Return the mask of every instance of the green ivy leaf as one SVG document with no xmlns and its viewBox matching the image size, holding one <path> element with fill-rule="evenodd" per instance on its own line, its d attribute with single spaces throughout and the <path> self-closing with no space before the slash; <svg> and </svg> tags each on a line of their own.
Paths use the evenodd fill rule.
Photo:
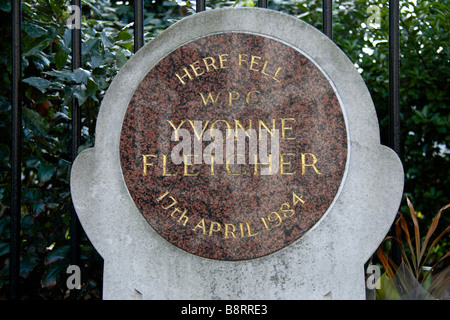
<svg viewBox="0 0 450 320">
<path fill-rule="evenodd" d="M 90 79 L 89 79 L 87 83 L 86 89 L 88 96 L 92 99 L 97 102 L 99 101 L 96 96 L 96 94 L 98 90 L 98 86 L 95 82 Z"/>
<path fill-rule="evenodd" d="M 132 35 L 126 30 L 121 30 L 115 38 L 115 41 L 124 41 L 132 39 Z"/>
<path fill-rule="evenodd" d="M 46 91 L 46 89 L 48 89 L 51 83 L 51 82 L 45 79 L 37 77 L 31 77 L 27 78 L 22 80 L 22 81 L 38 89 L 39 90 L 43 93 L 47 92 Z"/>
<path fill-rule="evenodd" d="M 50 288 L 56 285 L 57 282 L 60 278 L 61 274 L 63 274 L 67 268 L 67 264 L 63 263 L 54 263 L 53 265 L 52 263 L 43 276 L 41 280 L 41 286 L 44 288 Z"/>
<path fill-rule="evenodd" d="M 25 107 L 25 108 L 22 109 L 23 115 L 23 120 L 26 126 L 34 133 L 41 136 L 46 136 L 48 133 L 49 127 L 49 123 L 45 121 L 45 120 L 40 114 L 35 111 Z"/>
<path fill-rule="evenodd" d="M 21 257 L 20 266 L 20 276 L 26 279 L 31 272 L 36 266 L 39 262 L 40 261 L 38 257 L 31 255 L 24 255 Z"/>
<path fill-rule="evenodd" d="M 36 223 L 35 222 L 34 217 L 28 215 L 24 217 L 23 218 L 21 224 L 21 230 L 24 235 L 32 237 L 36 232 L 38 229 L 38 227 Z"/>
<path fill-rule="evenodd" d="M 10 218 L 9 216 L 3 216 L 0 220 L 0 235 L 4 235 L 5 237 L 9 237 Z"/>
<path fill-rule="evenodd" d="M 0 2 L 0 10 L 2 10 L 6 12 L 10 12 L 11 10 L 11 1 L 3 0 L 1 1 Z"/>
<path fill-rule="evenodd" d="M 55 81 L 56 80 L 62 82 L 68 82 L 66 81 L 74 82 L 75 80 L 74 73 L 68 70 L 55 70 L 51 71 L 48 71 L 43 73 L 54 77 L 56 77 Z"/>
<path fill-rule="evenodd" d="M 42 36 L 47 34 L 47 30 L 34 23 L 25 20 L 25 21 L 22 22 L 22 27 L 23 31 L 27 33 L 30 37 L 35 38 Z"/>
<path fill-rule="evenodd" d="M 55 168 L 52 164 L 48 163 L 42 163 L 42 161 L 37 171 L 38 179 L 42 182 L 46 182 L 50 180 L 54 174 L 55 172 Z"/>
<path fill-rule="evenodd" d="M 10 252 L 9 248 L 10 250 L 10 243 L 8 242 L 0 242 L 0 257 L 4 255 L 9 253 Z"/>
<path fill-rule="evenodd" d="M 69 53 L 64 50 L 65 49 L 62 49 L 58 50 L 55 56 L 55 64 L 57 69 L 59 70 L 61 69 L 67 64 L 68 58 Z"/>
<path fill-rule="evenodd" d="M 107 36 L 105 28 L 101 33 L 101 40 L 105 48 L 109 48 L 113 46 L 114 42 L 111 38 Z"/>
<path fill-rule="evenodd" d="M 1 143 L 0 144 L 0 168 L 9 168 L 10 166 L 10 149 L 8 145 Z"/>
<path fill-rule="evenodd" d="M 39 199 L 40 194 L 38 189 L 36 188 L 29 188 L 25 190 L 24 195 L 24 200 L 26 200 L 30 202 L 37 202 Z"/>
<path fill-rule="evenodd" d="M 44 263 L 47 265 L 55 262 L 56 261 L 63 259 L 68 258 L 70 247 L 69 245 L 64 245 L 54 249 L 48 254 L 44 260 Z"/>
<path fill-rule="evenodd" d="M 69 161 L 62 159 L 60 159 L 58 163 L 58 165 L 56 171 L 57 176 L 62 180 L 66 182 L 69 182 L 70 176 L 71 161 L 70 163 Z"/>
<path fill-rule="evenodd" d="M 120 69 L 127 61 L 127 59 L 125 55 L 122 51 L 118 51 L 116 54 L 117 67 Z"/>
<path fill-rule="evenodd" d="M 88 80 L 91 74 L 89 71 L 82 69 L 84 68 L 79 68 L 74 71 L 74 78 L 77 83 L 82 83 L 87 84 L 87 80 Z"/>
</svg>

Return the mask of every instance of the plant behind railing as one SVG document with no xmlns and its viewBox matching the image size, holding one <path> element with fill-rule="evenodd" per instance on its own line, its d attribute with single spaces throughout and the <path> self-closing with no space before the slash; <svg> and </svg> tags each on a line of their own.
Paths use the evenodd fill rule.
<svg viewBox="0 0 450 320">
<path fill-rule="evenodd" d="M 413 236 L 410 234 L 407 222 L 401 213 L 395 224 L 395 237 L 390 236 L 385 239 L 378 249 L 377 254 L 386 272 L 380 279 L 381 284 L 385 286 L 381 291 L 376 293 L 378 298 L 411 299 L 431 299 L 439 297 L 445 293 L 450 283 L 450 266 L 431 279 L 431 275 L 438 265 L 450 256 L 450 252 L 445 253 L 441 258 L 437 260 L 431 268 L 427 268 L 426 264 L 438 243 L 450 230 L 450 226 L 448 226 L 430 243 L 431 239 L 437 228 L 440 219 L 444 211 L 450 207 L 450 204 L 442 207 L 432 221 L 430 226 L 422 243 L 421 241 L 419 224 L 416 217 L 416 213 L 411 202 L 407 198 L 407 203 L 409 208 L 414 230 Z M 402 262 L 399 266 L 383 251 L 383 244 L 387 241 L 391 242 L 395 241 L 400 245 Z M 405 239 L 405 242 L 402 241 L 402 235 Z"/>
</svg>

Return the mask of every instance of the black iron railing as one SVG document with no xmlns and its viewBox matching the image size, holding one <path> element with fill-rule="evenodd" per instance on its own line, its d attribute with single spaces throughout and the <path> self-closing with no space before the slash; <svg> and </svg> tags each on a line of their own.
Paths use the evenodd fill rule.
<svg viewBox="0 0 450 320">
<path fill-rule="evenodd" d="M 12 16 L 12 104 L 12 133 L 11 156 L 11 173 L 12 179 L 11 183 L 10 256 L 10 270 L 9 299 L 18 299 L 18 283 L 20 267 L 20 234 L 21 212 L 21 135 L 22 127 L 21 84 L 21 0 L 11 0 Z M 390 135 L 390 147 L 400 156 L 400 132 L 399 75 L 400 62 L 399 47 L 399 0 L 390 0 L 389 5 L 389 97 Z M 74 210 L 72 210 L 70 226 L 70 264 L 80 265 L 80 238 L 83 231 Z M 81 139 L 81 109 L 77 99 L 73 97 L 72 108 L 72 162 L 77 155 Z M 134 0 L 134 7 L 135 20 L 134 25 L 134 49 L 136 53 L 144 44 L 143 14 L 144 8 L 144 0 Z M 72 28 L 72 71 L 81 67 L 81 28 Z M 323 0 L 323 33 L 333 40 L 332 5 L 332 0 Z M 205 0 L 196 0 L 196 11 L 200 12 L 206 9 Z M 267 0 L 258 0 L 258 7 L 267 8 Z M 81 0 L 72 0 L 72 5 L 81 8 Z M 75 298 L 76 290 L 71 290 L 71 297 Z"/>
</svg>

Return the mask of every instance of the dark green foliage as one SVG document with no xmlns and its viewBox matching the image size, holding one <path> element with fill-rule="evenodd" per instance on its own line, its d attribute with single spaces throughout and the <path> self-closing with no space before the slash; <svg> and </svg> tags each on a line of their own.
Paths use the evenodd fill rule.
<svg viewBox="0 0 450 320">
<path fill-rule="evenodd" d="M 82 68 L 71 72 L 71 32 L 66 25 L 69 1 L 57 0 L 27 1 L 23 2 L 23 62 L 22 207 L 21 273 L 20 296 L 24 299 L 65 299 L 69 294 L 66 286 L 69 246 L 69 225 L 71 206 L 69 183 L 71 161 L 70 148 L 71 97 L 77 97 L 82 107 L 82 149 L 94 145 L 95 119 L 103 96 L 116 73 L 133 54 L 133 8 L 124 1 L 83 0 L 83 47 Z M 421 224 L 428 226 L 431 222 L 431 214 L 450 201 L 449 161 L 450 119 L 448 95 L 450 78 L 448 1 L 418 1 L 416 6 L 410 1 L 401 0 L 401 100 L 402 158 L 406 175 L 405 192 L 414 204 Z M 380 122 L 382 144 L 388 144 L 388 0 L 352 1 L 334 0 L 334 40 L 361 73 L 372 95 Z M 9 267 L 10 159 L 11 127 L 11 27 L 10 0 L 0 0 L 0 29 L 4 39 L 0 44 L 0 202 L 0 299 L 7 296 Z M 196 2 L 157 1 L 145 1 L 145 38 L 146 42 L 180 18 L 193 13 L 192 5 Z M 79 293 L 80 299 L 101 298 L 102 261 L 86 237 L 82 238 L 82 288 Z M 270 8 L 285 12 L 304 20 L 317 28 L 322 29 L 322 0 L 283 1 L 269 2 Z M 256 1 L 216 1 L 206 2 L 209 7 L 240 6 L 254 6 Z M 379 24 L 369 24 L 373 11 L 368 10 L 372 4 L 378 6 L 380 15 Z M 433 259 L 437 259 L 448 250 L 448 240 L 442 239 Z M 449 224 L 449 216 L 442 216 L 443 228 Z"/>
<path fill-rule="evenodd" d="M 62 299 L 68 297 L 66 268 L 69 264 L 69 228 L 71 205 L 69 182 L 71 162 L 71 109 L 72 97 L 77 97 L 82 108 L 82 149 L 94 144 L 95 120 L 103 95 L 117 72 L 132 55 L 133 47 L 133 26 L 128 23 L 133 16 L 133 7 L 104 0 L 83 1 L 83 46 L 82 67 L 71 72 L 71 31 L 65 23 L 71 14 L 67 8 L 68 2 L 60 0 L 43 1 L 23 1 L 22 11 L 23 67 L 22 80 L 23 112 L 22 154 L 22 195 L 21 258 L 19 294 L 22 299 Z M 1 135 L 0 140 L 0 297 L 7 297 L 9 277 L 9 233 L 10 189 L 11 97 L 11 25 L 9 0 L 0 0 L 1 32 L 8 38 L 0 44 L 0 67 L 1 71 L 0 98 Z M 82 267 L 82 288 L 77 295 L 83 299 L 101 297 L 102 260 L 84 235 L 81 247 Z M 147 8 L 153 12 L 145 12 L 145 37 L 147 41 L 160 31 L 168 27 L 182 10 L 176 4 L 157 1 L 151 5 L 148 1 Z"/>
</svg>

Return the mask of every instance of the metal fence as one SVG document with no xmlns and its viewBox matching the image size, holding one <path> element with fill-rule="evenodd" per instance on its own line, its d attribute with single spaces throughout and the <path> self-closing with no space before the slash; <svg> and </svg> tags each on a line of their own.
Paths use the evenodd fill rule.
<svg viewBox="0 0 450 320">
<path fill-rule="evenodd" d="M 18 298 L 18 283 L 20 267 L 20 240 L 21 206 L 21 134 L 22 127 L 21 96 L 20 84 L 21 80 L 21 10 L 22 0 L 11 0 L 12 16 L 12 106 L 12 113 L 11 182 L 10 257 L 10 287 L 9 298 L 13 300 Z M 400 156 L 400 124 L 399 83 L 400 56 L 399 51 L 399 0 L 390 0 L 389 5 L 389 129 L 390 137 L 389 146 Z M 70 263 L 74 265 L 80 265 L 80 241 L 82 229 L 74 209 L 72 208 L 70 227 Z M 72 138 L 71 151 L 72 161 L 76 158 L 81 139 L 81 109 L 77 99 L 73 97 L 72 106 Z M 144 29 L 143 22 L 144 0 L 134 0 L 134 51 L 139 50 L 144 44 Z M 72 71 L 81 67 L 81 29 L 72 28 Z M 323 0 L 323 32 L 333 41 L 332 0 Z M 200 12 L 206 9 L 205 0 L 196 0 L 196 11 Z M 258 0 L 258 7 L 267 8 L 268 4 L 267 0 Z M 81 8 L 81 0 L 72 0 L 72 5 Z M 76 298 L 76 290 L 71 290 L 71 299 Z"/>
</svg>

